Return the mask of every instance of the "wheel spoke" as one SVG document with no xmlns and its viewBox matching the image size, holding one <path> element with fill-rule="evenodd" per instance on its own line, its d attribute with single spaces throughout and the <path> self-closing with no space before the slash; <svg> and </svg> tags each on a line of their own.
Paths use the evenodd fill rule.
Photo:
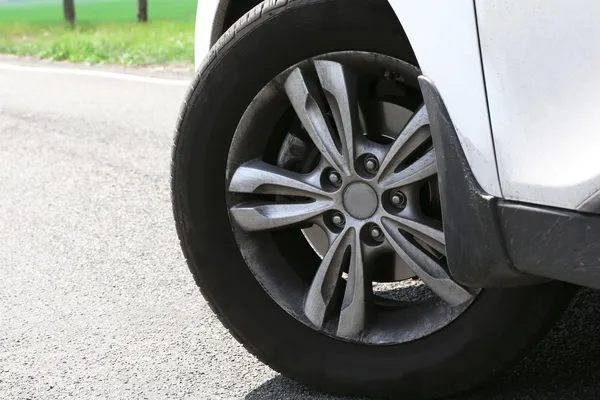
<svg viewBox="0 0 600 400">
<path fill-rule="evenodd" d="M 381 163 L 379 181 L 388 179 L 394 172 L 398 165 L 402 162 L 413 152 L 430 138 L 430 132 L 427 128 L 429 123 L 428 115 L 425 106 L 421 106 L 406 124 Z"/>
<path fill-rule="evenodd" d="M 319 334 L 356 345 L 395 345 L 420 339 L 444 328 L 462 314 L 474 300 L 480 291 L 453 281 L 450 246 L 446 246 L 440 203 L 443 196 L 438 187 L 437 160 L 443 156 L 433 144 L 428 113 L 415 82 L 420 73 L 417 68 L 375 54 L 346 51 L 336 54 L 298 58 L 298 63 L 272 77 L 264 76 L 264 85 L 244 112 L 226 155 L 225 200 L 237 246 L 257 282 L 284 312 Z M 297 269 L 307 262 L 314 265 L 303 272 Z M 422 305 L 422 293 L 431 300 Z M 415 278 L 413 284 L 402 280 Z"/>
<path fill-rule="evenodd" d="M 305 303 L 305 314 L 310 321 L 318 328 L 322 328 L 325 321 L 334 305 L 334 300 L 342 279 L 341 275 L 345 257 L 349 249 L 351 236 L 347 228 L 333 241 L 323 258 L 323 259 L 310 287 Z"/>
<path fill-rule="evenodd" d="M 330 209 L 333 205 L 333 201 L 325 200 L 319 200 L 317 201 L 302 203 L 273 203 L 265 202 L 245 203 L 231 208 L 231 214 L 235 221 L 244 229 L 248 231 L 259 231 L 280 228 L 304 222 Z"/>
<path fill-rule="evenodd" d="M 390 189 L 404 186 L 423 180 L 436 174 L 437 172 L 437 168 L 435 151 L 432 149 L 416 161 L 397 173 L 392 175 L 381 183 L 382 189 Z"/>
<path fill-rule="evenodd" d="M 288 97 L 298 117 L 317 148 L 329 163 L 339 171 L 349 175 L 350 172 L 342 154 L 336 145 L 332 132 L 332 128 L 328 122 L 320 103 L 320 97 L 318 83 L 306 77 L 306 73 L 299 68 L 295 68 L 290 74 L 284 83 L 284 87 Z"/>
<path fill-rule="evenodd" d="M 354 134 L 358 132 L 360 128 L 360 123 L 359 112 L 356 89 L 356 78 L 348 69 L 339 63 L 331 61 L 315 61 L 315 66 L 320 82 L 333 115 L 334 119 L 340 139 L 345 160 L 351 171 L 353 171 L 354 161 Z"/>
<path fill-rule="evenodd" d="M 427 244 L 439 252 L 445 255 L 445 239 L 441 223 L 432 219 L 421 217 L 419 221 L 399 215 L 389 215 L 388 217 L 392 224 L 394 224 L 397 229 L 403 230 L 413 235 Z"/>
<path fill-rule="evenodd" d="M 365 273 L 362 255 L 362 244 L 357 231 L 353 228 L 350 233 L 351 237 L 351 249 L 350 262 L 348 272 L 348 278 L 344 295 L 337 332 L 339 336 L 350 338 L 355 337 L 363 330 L 366 322 L 367 307 L 372 295 L 372 285 L 370 280 L 366 278 Z"/>
<path fill-rule="evenodd" d="M 254 160 L 241 165 L 234 173 L 229 186 L 229 191 L 236 193 L 246 193 L 269 194 L 310 197 L 314 199 L 326 199 L 330 198 L 328 193 L 319 188 L 304 181 L 303 175 L 268 164 L 260 160 Z"/>
<path fill-rule="evenodd" d="M 398 254 L 421 280 L 435 293 L 443 300 L 452 305 L 460 305 L 470 300 L 473 295 L 464 288 L 452 280 L 446 271 L 428 255 L 422 251 L 408 240 L 404 235 L 399 232 L 396 223 L 386 218 L 382 218 L 382 225 L 389 242 Z"/>
</svg>

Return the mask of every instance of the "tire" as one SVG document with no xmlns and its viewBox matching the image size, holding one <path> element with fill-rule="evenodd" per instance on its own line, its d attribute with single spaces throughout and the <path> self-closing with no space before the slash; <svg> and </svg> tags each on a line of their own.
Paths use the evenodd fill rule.
<svg viewBox="0 0 600 400">
<path fill-rule="evenodd" d="M 381 397 L 402 395 L 411 398 L 439 398 L 467 390 L 480 384 L 518 359 L 543 336 L 565 309 L 574 294 L 573 286 L 555 282 L 527 287 L 482 290 L 466 311 L 446 327 L 420 339 L 396 345 L 374 346 L 339 339 L 319 332 L 290 315 L 270 297 L 249 269 L 232 230 L 226 196 L 226 166 L 230 145 L 239 122 L 252 100 L 265 85 L 282 71 L 305 59 L 333 51 L 356 50 L 385 54 L 416 66 L 416 59 L 390 6 L 383 0 L 299 0 L 263 2 L 239 20 L 214 46 L 193 83 L 180 115 L 173 152 L 172 179 L 173 208 L 180 242 L 194 279 L 213 310 L 228 329 L 251 353 L 275 370 L 298 381 L 334 393 Z"/>
</svg>

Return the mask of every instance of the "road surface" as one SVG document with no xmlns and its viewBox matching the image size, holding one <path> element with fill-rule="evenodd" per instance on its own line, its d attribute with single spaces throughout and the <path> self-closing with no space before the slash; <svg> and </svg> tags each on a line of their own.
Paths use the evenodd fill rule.
<svg viewBox="0 0 600 400">
<path fill-rule="evenodd" d="M 128 398 L 243 399 L 295 399 L 322 400 L 335 398 L 311 390 L 273 373 L 244 351 L 217 321 L 197 289 L 180 253 L 172 220 L 169 191 L 169 169 L 172 134 L 180 103 L 186 91 L 187 74 L 144 72 L 145 78 L 131 78 L 118 74 L 126 71 L 58 66 L 41 62 L 22 61 L 0 58 L 0 399 Z M 582 292 L 562 321 L 529 357 L 492 384 L 460 400 L 519 399 L 600 399 L 600 295 L 592 290 Z"/>
</svg>

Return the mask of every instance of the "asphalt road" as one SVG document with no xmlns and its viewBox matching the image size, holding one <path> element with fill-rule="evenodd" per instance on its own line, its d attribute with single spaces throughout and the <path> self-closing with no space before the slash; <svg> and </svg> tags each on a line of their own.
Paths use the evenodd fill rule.
<svg viewBox="0 0 600 400">
<path fill-rule="evenodd" d="M 142 72 L 146 74 L 180 81 L 133 81 L 113 76 L 88 76 L 86 72 L 50 73 L 48 63 L 24 62 L 0 58 L 0 399 L 130 398 L 243 399 L 332 399 L 275 374 L 244 351 L 217 321 L 195 286 L 180 253 L 171 214 L 169 191 L 169 168 L 172 133 L 179 106 L 186 91 L 183 73 Z M 599 399 L 600 395 L 600 293 L 583 290 L 561 322 L 530 356 L 490 385 L 462 400 L 500 399 Z M 6 68 L 6 64 L 29 64 L 31 69 Z"/>
</svg>

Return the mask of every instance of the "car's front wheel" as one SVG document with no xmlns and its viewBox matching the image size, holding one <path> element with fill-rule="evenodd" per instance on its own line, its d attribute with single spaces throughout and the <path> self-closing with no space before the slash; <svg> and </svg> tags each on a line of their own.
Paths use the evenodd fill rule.
<svg viewBox="0 0 600 400">
<path fill-rule="evenodd" d="M 182 110 L 173 156 L 173 200 L 178 232 L 190 269 L 208 301 L 230 331 L 263 362 L 293 378 L 330 391 L 366 395 L 410 395 L 413 399 L 441 396 L 471 388 L 511 362 L 541 337 L 568 303 L 572 291 L 564 284 L 554 283 L 521 288 L 484 290 L 465 288 L 454 282 L 447 272 L 434 149 L 417 77 L 421 74 L 399 23 L 386 1 L 297 0 L 281 6 L 278 2 L 265 2 L 232 28 L 211 52 Z"/>
</svg>

